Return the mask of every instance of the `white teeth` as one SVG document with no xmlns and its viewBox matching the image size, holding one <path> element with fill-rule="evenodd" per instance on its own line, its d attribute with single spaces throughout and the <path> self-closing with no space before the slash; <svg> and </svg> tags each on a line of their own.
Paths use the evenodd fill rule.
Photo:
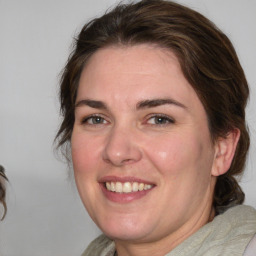
<svg viewBox="0 0 256 256">
<path fill-rule="evenodd" d="M 111 184 L 108 182 L 106 182 L 106 186 L 107 190 L 111 191 Z"/>
<path fill-rule="evenodd" d="M 123 185 L 123 191 L 121 192 L 128 193 L 132 191 L 132 186 L 130 182 L 125 182 Z"/>
<path fill-rule="evenodd" d="M 135 192 L 139 191 L 148 190 L 152 188 L 152 185 L 148 184 L 141 183 L 135 182 L 127 182 L 123 183 L 119 182 L 106 182 L 106 186 L 107 190 L 114 192 L 121 193 L 128 193 Z"/>
<path fill-rule="evenodd" d="M 139 187 L 138 182 L 134 182 L 132 186 L 132 190 L 135 192 L 137 192 L 139 190 L 138 185 Z"/>
<path fill-rule="evenodd" d="M 113 192 L 115 192 L 115 183 L 113 182 L 111 182 L 111 186 L 110 190 Z"/>
<path fill-rule="evenodd" d="M 144 186 L 144 190 L 148 190 L 148 189 L 152 188 L 152 185 L 147 184 Z"/>
<path fill-rule="evenodd" d="M 138 188 L 140 192 L 141 191 L 144 190 L 144 184 L 142 183 L 140 183 Z"/>
<path fill-rule="evenodd" d="M 123 186 L 121 182 L 116 182 L 115 188 L 115 192 L 119 192 L 119 193 L 123 192 Z"/>
</svg>

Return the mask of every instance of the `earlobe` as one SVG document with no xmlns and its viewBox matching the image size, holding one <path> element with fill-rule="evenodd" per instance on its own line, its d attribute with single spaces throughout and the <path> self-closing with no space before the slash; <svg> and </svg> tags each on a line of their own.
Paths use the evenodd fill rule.
<svg viewBox="0 0 256 256">
<path fill-rule="evenodd" d="M 212 175 L 214 176 L 218 176 L 222 175 L 227 172 L 231 165 L 236 149 L 240 136 L 240 130 L 236 128 L 229 132 L 226 137 L 219 137 L 215 145 L 215 156 L 212 171 Z"/>
</svg>

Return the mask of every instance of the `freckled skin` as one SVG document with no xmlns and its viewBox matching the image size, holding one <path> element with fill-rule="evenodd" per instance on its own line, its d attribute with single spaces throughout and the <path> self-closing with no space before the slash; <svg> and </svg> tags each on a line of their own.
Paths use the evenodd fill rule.
<svg viewBox="0 0 256 256">
<path fill-rule="evenodd" d="M 158 255 L 151 252 L 166 253 L 202 226 L 209 221 L 215 178 L 212 174 L 215 160 L 215 148 L 211 141 L 205 110 L 195 92 L 182 73 L 177 58 L 170 52 L 148 45 L 141 45 L 130 47 L 117 47 L 107 48 L 97 51 L 91 58 L 82 73 L 79 85 L 77 100 L 90 99 L 104 102 L 108 109 L 97 109 L 86 106 L 77 107 L 75 113 L 75 121 L 71 144 L 75 178 L 81 199 L 91 217 L 103 232 L 114 239 L 120 255 L 127 253 L 131 255 L 134 248 L 143 248 L 143 243 L 147 243 L 147 250 L 141 250 L 147 255 Z M 120 177 L 129 176 L 144 179 L 156 185 L 146 196 L 123 205 L 109 201 L 101 191 L 98 181 L 108 175 Z M 169 104 L 137 110 L 135 105 L 142 100 L 170 98 L 185 105 L 185 108 Z M 162 125 L 152 123 L 151 114 L 163 114 L 174 119 L 174 123 L 169 123 Z M 93 114 L 100 115 L 107 121 L 101 124 L 93 125 L 82 123 L 83 119 Z"/>
</svg>

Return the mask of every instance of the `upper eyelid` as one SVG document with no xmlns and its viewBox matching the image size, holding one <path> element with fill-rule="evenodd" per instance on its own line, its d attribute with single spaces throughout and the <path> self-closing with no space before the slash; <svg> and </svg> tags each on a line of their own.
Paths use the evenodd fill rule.
<svg viewBox="0 0 256 256">
<path fill-rule="evenodd" d="M 148 120 L 150 118 L 157 117 L 161 117 L 175 121 L 175 119 L 169 115 L 160 113 L 153 113 L 148 115 Z"/>
<path fill-rule="evenodd" d="M 91 114 L 86 116 L 85 116 L 81 118 L 81 120 L 82 122 L 91 118 L 98 117 L 99 117 L 107 121 L 108 121 L 108 117 L 107 119 L 103 114 Z"/>
<path fill-rule="evenodd" d="M 147 122 L 153 118 L 162 118 L 167 120 L 167 123 L 159 124 L 152 124 L 148 123 L 148 125 L 153 126 L 164 126 L 174 124 L 176 123 L 176 120 L 170 116 L 169 115 L 161 114 L 153 114 L 149 115 L 146 119 L 145 123 L 147 124 Z"/>
<path fill-rule="evenodd" d="M 99 116 L 105 118 L 107 118 L 107 115 L 105 113 L 101 112 L 95 112 L 97 111 L 93 112 L 95 111 L 91 112 L 91 111 L 89 112 L 85 111 L 87 112 L 83 111 L 76 111 L 75 114 L 75 118 L 79 119 L 83 119 L 95 116 Z"/>
</svg>

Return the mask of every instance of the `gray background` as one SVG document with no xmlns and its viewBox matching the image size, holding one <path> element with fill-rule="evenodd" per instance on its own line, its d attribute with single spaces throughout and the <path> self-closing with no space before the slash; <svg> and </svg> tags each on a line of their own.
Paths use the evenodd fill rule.
<svg viewBox="0 0 256 256">
<path fill-rule="evenodd" d="M 66 61 L 71 48 L 72 39 L 78 32 L 86 21 L 103 13 L 106 8 L 111 6 L 118 1 L 110 0 L 0 0 L 0 164 L 5 166 L 10 182 L 8 186 L 8 213 L 6 219 L 0 223 L 0 256 L 59 256 L 80 255 L 87 245 L 99 232 L 86 213 L 77 194 L 75 186 L 64 162 L 59 161 L 53 151 L 52 143 L 59 123 L 57 93 L 59 74 Z M 204 14 L 215 22 L 230 37 L 237 51 L 251 87 L 251 98 L 247 111 L 248 122 L 251 132 L 252 142 L 251 149 L 245 174 L 241 182 L 247 196 L 245 203 L 256 207 L 256 114 L 256 72 L 255 68 L 256 52 L 256 0 L 180 0 L 179 2 L 187 5 Z"/>
</svg>

